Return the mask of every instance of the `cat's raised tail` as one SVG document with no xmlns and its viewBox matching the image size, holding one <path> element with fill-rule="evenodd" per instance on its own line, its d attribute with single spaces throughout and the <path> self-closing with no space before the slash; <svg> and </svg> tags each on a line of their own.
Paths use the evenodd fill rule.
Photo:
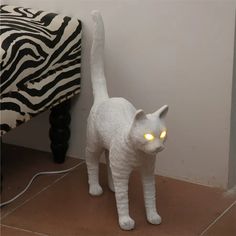
<svg viewBox="0 0 236 236">
<path fill-rule="evenodd" d="M 94 22 L 93 41 L 92 45 L 90 58 L 91 74 L 92 85 L 94 98 L 94 103 L 99 103 L 105 100 L 109 97 L 108 95 L 105 76 L 104 71 L 104 54 L 105 34 L 103 20 L 101 14 L 98 10 L 95 10 L 91 12 L 92 18 Z"/>
</svg>

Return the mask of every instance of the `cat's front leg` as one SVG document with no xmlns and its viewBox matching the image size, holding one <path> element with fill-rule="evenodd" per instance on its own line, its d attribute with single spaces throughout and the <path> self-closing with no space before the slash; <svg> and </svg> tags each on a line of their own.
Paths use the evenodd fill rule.
<svg viewBox="0 0 236 236">
<path fill-rule="evenodd" d="M 146 212 L 147 219 L 149 223 L 154 224 L 160 224 L 161 222 L 161 218 L 156 209 L 156 196 L 155 179 L 154 170 L 155 164 L 155 160 L 153 160 L 149 159 L 142 167 L 142 181 L 143 185 L 144 197 Z"/>
<path fill-rule="evenodd" d="M 124 169 L 113 167 L 115 166 L 111 166 L 112 176 L 114 184 L 116 201 L 118 214 L 119 222 L 121 229 L 126 230 L 130 230 L 134 228 L 135 224 L 134 220 L 129 216 L 129 206 L 128 201 L 129 203 L 128 196 L 128 184 L 129 178 L 131 171 L 132 170 L 126 167 L 122 168 Z"/>
</svg>

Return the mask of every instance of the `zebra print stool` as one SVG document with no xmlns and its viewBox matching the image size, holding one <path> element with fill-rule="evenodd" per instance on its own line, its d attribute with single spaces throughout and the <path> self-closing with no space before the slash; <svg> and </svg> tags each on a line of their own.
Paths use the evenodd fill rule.
<svg viewBox="0 0 236 236">
<path fill-rule="evenodd" d="M 1 77 L 0 88 L 1 93 L 0 102 L 0 110 L 1 114 L 0 127 L 0 137 L 12 129 L 29 120 L 38 114 L 48 109 L 51 109 L 50 121 L 51 125 L 50 132 L 51 146 L 55 162 L 63 162 L 67 151 L 70 134 L 69 126 L 70 122 L 70 116 L 69 112 L 70 104 L 70 98 L 80 92 L 81 45 L 81 38 L 82 28 L 80 20 L 57 14 L 20 7 L 5 5 L 0 6 L 0 17 L 1 21 L 0 30 L 1 39 L 0 58 L 0 79 Z"/>
</svg>

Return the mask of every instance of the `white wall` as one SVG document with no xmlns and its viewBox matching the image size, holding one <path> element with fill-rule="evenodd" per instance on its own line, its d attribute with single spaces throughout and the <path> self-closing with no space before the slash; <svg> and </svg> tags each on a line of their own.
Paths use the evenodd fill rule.
<svg viewBox="0 0 236 236">
<path fill-rule="evenodd" d="M 230 134 L 231 132 L 230 141 L 230 145 L 229 164 L 229 173 L 228 186 L 229 188 L 235 186 L 236 184 L 236 38 L 234 38 L 234 60 L 233 75 L 232 92 L 232 96 L 231 115 L 231 129 Z M 236 25 L 235 27 L 235 33 L 236 31 Z"/>
<path fill-rule="evenodd" d="M 211 186 L 226 187 L 228 174 L 231 96 L 233 60 L 235 1 L 216 1 L 212 0 L 198 1 L 191 0 L 187 1 L 131 0 L 92 0 L 88 1 L 72 0 L 11 0 L 3 2 L 7 3 L 57 12 L 80 18 L 83 22 L 84 35 L 83 39 L 82 92 L 79 98 L 75 101 L 72 114 L 73 118 L 71 127 L 72 131 L 71 144 L 68 155 L 83 158 L 84 154 L 86 120 L 92 101 L 92 96 L 89 72 L 89 51 L 91 44 L 91 29 L 92 23 L 89 12 L 93 9 L 101 9 L 104 18 L 106 33 L 106 69 L 110 96 L 122 96 L 128 99 L 138 108 L 143 108 L 147 113 L 155 110 L 164 104 L 169 104 L 170 110 L 168 116 L 169 138 L 166 149 L 160 156 L 157 162 L 157 173 L 163 175 Z M 49 151 L 49 142 L 47 138 L 48 125 L 47 120 L 48 113 L 9 133 L 4 139 L 7 142 Z"/>
</svg>

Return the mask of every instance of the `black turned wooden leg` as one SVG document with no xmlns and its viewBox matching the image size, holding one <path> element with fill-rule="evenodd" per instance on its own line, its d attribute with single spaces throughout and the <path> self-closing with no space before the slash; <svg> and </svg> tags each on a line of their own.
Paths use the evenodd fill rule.
<svg viewBox="0 0 236 236">
<path fill-rule="evenodd" d="M 70 111 L 70 100 L 68 100 L 56 106 L 51 109 L 50 120 L 51 127 L 49 131 L 49 134 L 51 142 L 51 148 L 53 155 L 54 161 L 57 163 L 63 163 L 65 160 L 67 150 L 69 146 L 70 130 L 69 126 L 70 124 L 71 119 L 69 111 Z"/>
<path fill-rule="evenodd" d="M 2 138 L 0 138 L 0 160 L 1 158 L 0 163 L 0 173 L 1 177 L 0 184 L 0 192 L 2 192 L 3 184 L 3 176 L 2 172 L 3 168 L 3 158 L 2 153 L 3 147 L 2 143 L 3 145 L 2 140 Z"/>
<path fill-rule="evenodd" d="M 0 192 L 2 192 L 3 182 L 2 168 L 2 157 L 0 157 L 1 159 L 0 174 L 1 172 L 0 177 L 1 175 L 0 184 Z"/>
</svg>

